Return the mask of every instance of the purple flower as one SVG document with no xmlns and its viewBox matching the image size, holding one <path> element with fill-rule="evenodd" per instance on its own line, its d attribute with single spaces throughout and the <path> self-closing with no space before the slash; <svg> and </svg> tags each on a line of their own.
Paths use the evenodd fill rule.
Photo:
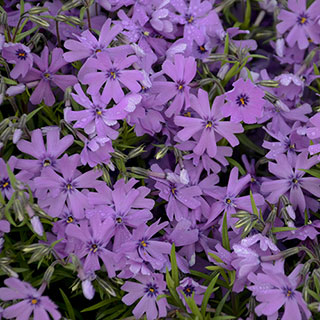
<svg viewBox="0 0 320 320">
<path fill-rule="evenodd" d="M 33 56 L 35 64 L 37 65 L 39 69 L 32 68 L 22 80 L 25 83 L 30 82 L 39 81 L 36 88 L 33 92 L 30 98 L 30 102 L 33 104 L 40 104 L 43 99 L 46 105 L 51 106 L 55 103 L 55 98 L 51 89 L 52 84 L 56 85 L 63 91 L 65 91 L 67 87 L 72 86 L 77 82 L 77 78 L 72 75 L 62 75 L 56 74 L 58 70 L 68 63 L 62 58 L 63 51 L 61 48 L 57 48 L 53 49 L 51 57 L 51 62 L 49 67 L 48 61 L 49 55 L 49 51 L 48 47 L 45 47 L 42 52 L 40 57 L 34 54 Z"/>
<path fill-rule="evenodd" d="M 221 110 L 221 106 L 223 105 L 224 97 L 222 96 L 216 97 L 211 108 L 209 102 L 208 93 L 205 91 L 200 89 L 198 93 L 198 98 L 192 94 L 190 99 L 191 107 L 198 115 L 193 117 L 179 116 L 175 116 L 174 120 L 175 124 L 184 127 L 184 129 L 178 132 L 177 137 L 183 141 L 187 141 L 192 137 L 198 142 L 194 149 L 194 153 L 200 156 L 206 151 L 210 157 L 215 157 L 217 150 L 217 142 L 224 137 L 233 147 L 239 144 L 238 140 L 234 135 L 234 133 L 240 133 L 244 131 L 241 124 L 224 121 L 220 121 L 223 117 Z"/>
<path fill-rule="evenodd" d="M 290 47 L 293 47 L 296 42 L 301 50 L 306 49 L 309 45 L 309 38 L 316 44 L 320 43 L 320 35 L 319 37 L 320 26 L 316 22 L 316 17 L 320 15 L 320 1 L 318 0 L 314 1 L 307 10 L 306 7 L 306 0 L 288 0 L 288 7 L 290 11 L 285 10 L 281 10 L 277 18 L 282 21 L 277 26 L 277 30 L 280 34 L 284 34 L 286 31 L 290 30 L 286 38 L 286 40 Z"/>
<path fill-rule="evenodd" d="M 167 179 L 156 179 L 157 181 L 155 185 L 156 189 L 160 190 L 159 197 L 169 202 L 168 203 L 166 211 L 168 217 L 172 222 L 174 215 L 176 220 L 180 220 L 188 215 L 188 208 L 193 209 L 200 208 L 201 202 L 196 198 L 202 194 L 201 189 L 197 186 L 191 186 L 187 184 L 182 183 L 180 177 L 174 173 L 170 172 L 166 169 Z M 159 166 L 155 164 L 151 166 L 152 171 L 159 172 L 163 173 Z"/>
<path fill-rule="evenodd" d="M 40 177 L 35 178 L 36 194 L 39 200 L 39 205 L 43 208 L 49 207 L 47 212 L 52 216 L 56 217 L 60 215 L 66 202 L 67 202 L 73 213 L 78 218 L 82 218 L 84 210 L 88 205 L 88 198 L 84 193 L 79 191 L 79 188 L 96 188 L 104 182 L 95 180 L 103 174 L 100 170 L 92 170 L 82 174 L 76 169 L 79 165 L 80 156 L 77 153 L 69 157 L 65 154 L 59 161 L 59 169 L 63 176 L 58 175 L 55 171 L 50 168 L 43 171 Z"/>
<path fill-rule="evenodd" d="M 227 187 L 215 187 L 210 190 L 207 190 L 204 192 L 216 199 L 217 201 L 212 204 L 211 208 L 211 212 L 208 218 L 207 224 L 211 223 L 215 219 L 224 211 L 228 214 L 228 224 L 232 226 L 236 219 L 231 217 L 231 214 L 235 213 L 237 209 L 242 209 L 251 212 L 252 208 L 250 198 L 250 196 L 243 196 L 239 197 L 239 195 L 248 184 L 251 178 L 249 174 L 245 176 L 238 179 L 238 168 L 234 167 L 230 173 L 229 179 Z M 259 194 L 253 194 L 254 201 L 258 207 L 264 204 L 264 198 Z"/>
<path fill-rule="evenodd" d="M 163 104 L 174 98 L 169 107 L 165 112 L 166 116 L 170 117 L 174 114 L 179 114 L 184 105 L 186 109 L 190 104 L 189 97 L 189 93 L 190 89 L 189 85 L 195 76 L 196 72 L 196 60 L 192 57 L 185 58 L 182 54 L 176 54 L 174 57 L 174 63 L 167 59 L 163 64 L 162 69 L 163 73 L 170 77 L 174 82 L 162 81 L 155 81 L 153 85 L 153 91 L 159 94 L 157 101 L 159 104 Z"/>
<path fill-rule="evenodd" d="M 149 193 L 149 189 L 145 187 L 141 187 L 137 189 L 131 189 L 127 191 L 125 189 L 126 186 L 119 183 L 115 186 L 115 190 L 110 191 L 113 203 L 106 204 L 105 196 L 101 197 L 102 203 L 104 204 L 96 204 L 94 209 L 87 209 L 87 217 L 94 213 L 98 213 L 104 217 L 112 218 L 113 224 L 113 232 L 114 234 L 113 251 L 119 250 L 120 246 L 131 238 L 131 233 L 129 230 L 137 228 L 140 225 L 145 223 L 153 217 L 149 209 L 149 208 L 153 206 L 154 200 L 143 198 Z M 92 193 L 89 198 L 93 198 Z M 134 181 L 130 181 L 131 184 Z"/>
<path fill-rule="evenodd" d="M 310 201 L 310 198 L 304 194 L 305 191 L 309 192 L 317 197 L 320 197 L 320 181 L 318 178 L 310 177 L 304 177 L 305 172 L 299 169 L 309 169 L 318 162 L 317 157 L 315 156 L 308 159 L 308 152 L 306 151 L 297 156 L 293 163 L 290 163 L 285 155 L 279 155 L 276 159 L 276 163 L 269 162 L 269 171 L 279 179 L 276 180 L 266 181 L 261 184 L 261 191 L 269 194 L 267 200 L 272 203 L 276 203 L 281 195 L 286 194 L 289 190 L 289 199 L 295 210 L 297 206 L 302 214 L 307 206 L 306 198 Z"/>
<path fill-rule="evenodd" d="M 193 294 L 194 294 L 193 298 L 196 303 L 196 304 L 201 305 L 203 297 L 204 292 L 206 291 L 206 287 L 198 284 L 198 283 L 191 278 L 187 277 L 180 281 L 179 285 L 176 289 L 183 303 L 187 308 L 190 312 L 189 308 L 186 302 L 182 293 L 182 292 L 187 296 L 185 297 L 191 298 Z"/>
<path fill-rule="evenodd" d="M 278 265 L 273 266 L 272 264 L 264 265 L 263 268 L 264 273 L 259 273 L 256 275 L 252 273 L 249 275 L 249 279 L 254 285 L 248 287 L 248 289 L 252 291 L 257 300 L 260 304 L 255 309 L 255 311 L 258 316 L 265 315 L 272 319 L 278 319 L 278 311 L 284 304 L 284 313 L 281 319 L 283 320 L 298 319 L 302 319 L 302 313 L 308 320 L 311 316 L 311 313 L 308 309 L 306 302 L 304 301 L 301 293 L 295 289 L 299 286 L 300 278 L 299 273 L 304 265 L 298 264 L 288 277 L 285 275 L 283 269 L 283 262 Z"/>
<path fill-rule="evenodd" d="M 90 57 L 96 57 L 97 52 L 108 52 L 109 54 L 117 50 L 117 48 L 108 48 L 108 46 L 113 39 L 120 33 L 122 29 L 120 25 L 116 25 L 111 28 L 111 19 L 107 19 L 103 25 L 100 31 L 99 41 L 97 40 L 93 34 L 88 30 L 82 32 L 80 36 L 76 35 L 75 36 L 78 40 L 69 39 L 65 41 L 64 46 L 71 51 L 63 54 L 63 58 L 68 62 L 72 62 Z"/>
<path fill-rule="evenodd" d="M 102 101 L 106 104 L 108 104 L 112 98 L 118 104 L 125 95 L 121 86 L 127 87 L 132 93 L 137 93 L 142 89 L 138 81 L 143 81 L 143 75 L 141 71 L 137 70 L 127 70 L 131 65 L 138 61 L 137 57 L 133 55 L 129 56 L 119 56 L 111 59 L 108 53 L 104 52 L 97 53 L 97 58 L 89 58 L 86 63 L 86 68 L 90 68 L 80 79 L 81 82 L 89 85 L 87 92 L 92 95 L 97 95 L 101 87 L 104 85 L 103 91 L 101 97 Z"/>
<path fill-rule="evenodd" d="M 18 149 L 22 152 L 30 155 L 37 160 L 25 159 L 17 159 L 17 168 L 25 170 L 34 174 L 32 175 L 40 175 L 41 171 L 45 168 L 51 168 L 55 170 L 59 171 L 58 165 L 59 159 L 58 161 L 59 156 L 69 148 L 72 144 L 74 140 L 73 135 L 68 135 L 60 139 L 60 129 L 56 127 L 52 127 L 47 133 L 47 140 L 46 147 L 44 143 L 42 131 L 39 129 L 32 131 L 31 136 L 31 142 L 24 140 L 20 140 L 17 144 Z"/>
<path fill-rule="evenodd" d="M 106 248 L 109 243 L 111 238 L 113 235 L 112 228 L 113 230 L 113 220 L 109 218 L 102 220 L 99 214 L 94 214 L 87 220 L 80 221 L 80 226 L 73 224 L 69 224 L 66 229 L 66 233 L 69 237 L 73 237 L 80 241 L 82 245 L 80 249 L 76 251 L 77 256 L 81 258 L 85 257 L 84 268 L 87 271 L 95 271 L 100 269 L 99 257 L 101 258 L 107 270 L 109 277 L 115 277 L 115 269 L 116 255 Z"/>
<path fill-rule="evenodd" d="M 168 254 L 170 254 L 171 248 L 171 244 L 158 240 L 152 239 L 152 236 L 164 228 L 169 222 L 164 222 L 159 225 L 159 220 L 150 226 L 142 224 L 137 228 L 133 230 L 133 234 L 129 241 L 125 243 L 120 247 L 119 252 L 126 255 L 129 259 L 135 261 L 149 263 L 156 270 L 161 270 L 168 262 Z"/>
<path fill-rule="evenodd" d="M 108 109 L 106 103 L 104 103 L 99 94 L 92 96 L 92 101 L 86 96 L 81 87 L 80 84 L 76 84 L 74 88 L 77 94 L 72 93 L 72 97 L 77 103 L 86 108 L 85 110 L 76 111 L 72 111 L 71 108 L 65 108 L 64 113 L 65 120 L 68 122 L 75 121 L 74 128 L 83 128 L 88 135 L 96 134 L 100 137 L 108 137 L 113 140 L 118 137 L 118 131 L 116 130 L 117 121 L 125 118 L 129 112 L 135 109 L 135 105 L 141 101 L 141 96 L 136 94 L 127 95 L 116 105 Z"/>
<path fill-rule="evenodd" d="M 33 64 L 33 57 L 30 51 L 29 47 L 19 43 L 5 43 L 2 50 L 2 55 L 5 60 L 9 63 L 15 64 L 14 69 L 10 72 L 10 76 L 16 80 L 19 76 L 25 77 L 30 70 Z"/>
<path fill-rule="evenodd" d="M 0 191 L 3 197 L 5 197 L 8 199 L 10 199 L 14 191 L 14 190 L 11 185 L 11 184 L 7 171 L 7 166 L 5 161 L 1 158 L 0 159 Z M 17 158 L 13 157 L 11 157 L 8 162 L 9 165 L 11 170 L 13 171 L 16 164 Z"/>
<path fill-rule="evenodd" d="M 311 117 L 309 121 L 312 126 L 306 129 L 306 134 L 308 138 L 313 140 L 318 139 L 320 138 L 320 113 L 318 113 Z M 312 145 L 310 145 L 308 149 L 311 155 L 313 155 L 320 152 L 320 143 L 316 143 Z"/>
<path fill-rule="evenodd" d="M 167 313 L 167 308 L 169 307 L 165 298 L 157 300 L 157 296 L 165 293 L 166 283 L 163 279 L 163 274 L 154 274 L 150 276 L 137 276 L 135 277 L 140 283 L 128 281 L 120 288 L 128 293 L 121 300 L 127 305 L 132 305 L 137 299 L 142 298 L 133 310 L 134 316 L 139 320 L 145 312 L 148 320 L 154 320 L 160 317 L 166 317 Z"/>
<path fill-rule="evenodd" d="M 249 80 L 245 81 L 241 78 L 234 82 L 233 87 L 235 88 L 225 94 L 227 102 L 222 108 L 222 112 L 224 116 L 231 116 L 231 122 L 238 122 L 242 121 L 249 124 L 256 123 L 257 119 L 263 115 L 263 107 L 265 103 L 264 96 L 264 91 L 256 86 Z"/>
<path fill-rule="evenodd" d="M 0 288 L 0 299 L 4 301 L 17 300 L 23 300 L 4 309 L 3 314 L 2 314 L 4 318 L 9 319 L 15 318 L 18 319 L 28 319 L 33 316 L 34 319 L 49 319 L 49 313 L 54 320 L 61 319 L 61 315 L 57 310 L 57 306 L 46 296 L 42 296 L 43 291 L 45 287 L 42 287 L 38 290 L 35 289 L 28 283 L 15 278 L 9 278 L 4 281 L 8 288 Z"/>
</svg>

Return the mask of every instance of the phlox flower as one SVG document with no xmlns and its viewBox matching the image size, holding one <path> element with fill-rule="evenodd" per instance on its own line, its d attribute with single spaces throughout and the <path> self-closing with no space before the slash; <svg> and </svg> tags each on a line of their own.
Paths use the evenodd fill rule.
<svg viewBox="0 0 320 320">
<path fill-rule="evenodd" d="M 157 296 L 165 293 L 166 287 L 166 283 L 163 279 L 163 274 L 153 274 L 150 276 L 143 276 L 139 275 L 134 278 L 140 282 L 128 281 L 120 288 L 128 293 L 121 300 L 127 305 L 132 305 L 137 299 L 142 298 L 133 310 L 134 316 L 139 320 L 145 312 L 148 320 L 154 320 L 160 317 L 166 317 L 167 312 L 168 304 L 165 298 L 157 300 Z"/>
<path fill-rule="evenodd" d="M 177 133 L 177 137 L 183 141 L 186 141 L 193 137 L 197 142 L 197 144 L 193 151 L 197 155 L 201 156 L 206 151 L 210 157 L 215 157 L 217 152 L 217 142 L 224 137 L 233 147 L 240 143 L 234 134 L 243 132 L 242 124 L 225 121 L 221 121 L 223 117 L 221 110 L 222 104 L 223 106 L 224 97 L 220 96 L 215 99 L 211 108 L 209 102 L 208 93 L 205 91 L 200 89 L 198 93 L 198 97 L 191 95 L 190 102 L 190 107 L 198 114 L 195 116 L 175 116 L 174 121 L 176 125 L 184 127 L 185 128 Z"/>
<path fill-rule="evenodd" d="M 284 307 L 284 313 L 281 319 L 286 320 L 296 319 L 299 320 L 303 319 L 303 314 L 308 320 L 312 314 L 308 309 L 306 302 L 304 301 L 301 293 L 295 289 L 299 286 L 300 280 L 299 273 L 304 265 L 298 264 L 288 277 L 285 275 L 283 269 L 283 263 L 276 263 L 276 265 L 268 264 L 263 264 L 263 273 L 259 273 L 256 275 L 252 273 L 249 275 L 249 279 L 253 284 L 247 288 L 252 291 L 257 300 L 260 304 L 255 309 L 257 316 L 266 315 L 269 320 L 278 319 L 278 312 L 283 305 Z"/>
<path fill-rule="evenodd" d="M 241 78 L 233 83 L 233 89 L 225 94 L 227 102 L 222 108 L 222 112 L 225 117 L 231 116 L 231 122 L 240 122 L 242 121 L 249 124 L 256 123 L 257 119 L 263 115 L 263 107 L 265 103 L 264 96 L 264 91 L 253 84 L 249 79 L 246 81 Z"/>
<path fill-rule="evenodd" d="M 307 10 L 306 5 L 306 0 L 288 0 L 288 8 L 290 11 L 282 9 L 279 14 L 278 19 L 282 21 L 277 25 L 277 31 L 282 34 L 289 30 L 286 40 L 289 46 L 292 47 L 297 43 L 299 48 L 302 50 L 308 48 L 310 39 L 316 44 L 320 43 L 320 35 L 319 37 L 320 26 L 316 22 L 316 17 L 320 15 L 320 1 L 318 0 L 314 1 Z"/>
<path fill-rule="evenodd" d="M 29 319 L 33 316 L 34 319 L 49 319 L 49 313 L 54 320 L 61 319 L 61 315 L 57 310 L 57 306 L 46 296 L 42 296 L 43 291 L 44 287 L 37 290 L 28 283 L 15 278 L 7 278 L 4 282 L 7 287 L 0 288 L 0 299 L 4 301 L 17 300 L 23 300 L 19 302 L 8 307 L 3 310 L 2 316 L 6 319 L 12 319 L 14 318 L 20 320 L 25 319 Z"/>
<path fill-rule="evenodd" d="M 33 104 L 40 104 L 43 99 L 46 105 L 51 106 L 55 103 L 55 97 L 53 93 L 51 88 L 52 84 L 58 87 L 63 91 L 65 91 L 67 87 L 72 86 L 77 83 L 77 78 L 72 75 L 61 75 L 57 74 L 58 70 L 68 63 L 62 58 L 63 50 L 60 48 L 54 48 L 51 55 L 51 61 L 50 66 L 48 62 L 49 56 L 49 51 L 48 47 L 45 47 L 42 52 L 40 57 L 34 54 L 33 57 L 35 63 L 39 69 L 32 68 L 21 80 L 23 83 L 29 82 L 40 81 L 37 85 L 30 98 L 30 102 Z"/>
</svg>

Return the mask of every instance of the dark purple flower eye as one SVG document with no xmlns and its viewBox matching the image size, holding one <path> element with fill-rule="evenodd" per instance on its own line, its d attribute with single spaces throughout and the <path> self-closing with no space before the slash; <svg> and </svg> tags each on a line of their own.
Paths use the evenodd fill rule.
<svg viewBox="0 0 320 320">
<path fill-rule="evenodd" d="M 286 287 L 283 288 L 283 293 L 287 298 L 292 299 L 294 298 L 295 294 L 292 288 Z"/>
<path fill-rule="evenodd" d="M 147 239 L 142 239 L 138 242 L 138 246 L 141 248 L 146 248 L 148 245 L 148 241 L 145 240 Z"/>
<path fill-rule="evenodd" d="M 192 15 L 188 14 L 185 16 L 186 21 L 190 24 L 194 21 L 194 17 Z"/>
<path fill-rule="evenodd" d="M 42 75 L 42 78 L 45 80 L 52 80 L 52 74 L 51 73 L 47 71 L 48 72 L 44 72 Z"/>
<path fill-rule="evenodd" d="M 236 99 L 236 104 L 237 102 L 238 106 L 246 106 L 249 102 L 249 97 L 245 94 L 240 94 Z"/>
<path fill-rule="evenodd" d="M 183 291 L 187 297 L 192 296 L 193 291 L 194 293 L 195 287 L 191 285 L 187 285 L 183 290 Z"/>
<path fill-rule="evenodd" d="M 68 216 L 66 220 L 66 221 L 68 224 L 73 222 L 74 220 L 75 219 L 71 216 Z"/>
<path fill-rule="evenodd" d="M 146 292 L 148 297 L 156 297 L 158 294 L 158 286 L 155 284 L 150 283 L 148 284 L 147 285 L 145 289 L 145 293 Z"/>
<path fill-rule="evenodd" d="M 18 56 L 18 59 L 22 60 L 26 60 L 27 56 L 27 52 L 26 52 L 22 49 L 18 49 L 16 52 L 17 58 Z"/>
<path fill-rule="evenodd" d="M 309 17 L 308 16 L 306 13 L 303 13 L 299 15 L 297 19 L 297 23 L 300 25 L 304 25 L 308 24 L 309 21 L 308 20 Z"/>
<path fill-rule="evenodd" d="M 107 77 L 112 80 L 114 80 L 119 77 L 120 73 L 119 70 L 118 70 L 114 68 L 115 69 L 109 69 L 111 70 L 107 71 Z"/>
<path fill-rule="evenodd" d="M 0 181 L 0 186 L 1 190 L 7 190 L 11 188 L 11 186 L 9 178 L 5 178 Z"/>
<path fill-rule="evenodd" d="M 95 243 L 91 245 L 90 250 L 91 252 L 96 253 L 97 252 L 99 248 L 98 244 L 95 244 Z"/>
<path fill-rule="evenodd" d="M 31 304 L 33 305 L 37 305 L 39 302 L 40 301 L 36 298 L 32 297 L 30 301 Z"/>
</svg>

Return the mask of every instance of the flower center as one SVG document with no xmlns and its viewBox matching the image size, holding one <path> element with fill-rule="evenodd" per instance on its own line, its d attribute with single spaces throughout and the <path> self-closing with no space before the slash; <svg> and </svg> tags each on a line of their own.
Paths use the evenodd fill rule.
<svg viewBox="0 0 320 320">
<path fill-rule="evenodd" d="M 213 124 L 212 125 L 212 121 L 208 121 L 206 125 L 206 128 L 211 128 Z"/>
<path fill-rule="evenodd" d="M 95 53 L 98 53 L 102 51 L 101 49 L 97 49 L 96 48 Z"/>
<path fill-rule="evenodd" d="M 7 190 L 11 188 L 9 187 L 11 187 L 9 178 L 4 178 L 4 179 L 0 181 L 0 186 L 1 190 L 7 189 Z"/>
<path fill-rule="evenodd" d="M 236 104 L 237 102 L 238 106 L 245 106 L 247 105 L 249 101 L 249 97 L 245 94 L 240 94 L 236 99 Z"/>
<path fill-rule="evenodd" d="M 31 305 L 32 304 L 34 305 L 38 303 L 38 300 L 35 298 L 34 297 L 31 301 Z"/>
<path fill-rule="evenodd" d="M 308 24 L 308 15 L 305 13 L 303 13 L 299 15 L 297 19 L 297 23 L 300 25 L 304 25 Z"/>
<path fill-rule="evenodd" d="M 45 161 L 44 159 L 43 166 L 46 167 L 51 165 L 51 161 L 49 159 L 46 159 Z"/>
<path fill-rule="evenodd" d="M 181 92 L 184 88 L 184 82 L 180 82 L 180 80 L 177 84 L 177 88 L 179 92 L 180 91 Z"/>
<path fill-rule="evenodd" d="M 115 80 L 118 76 L 119 78 L 119 71 L 116 69 L 112 69 L 107 72 L 107 77 L 112 80 Z"/>
<path fill-rule="evenodd" d="M 155 284 L 150 283 L 148 284 L 147 284 L 145 288 L 145 292 L 146 292 L 148 297 L 154 297 L 158 295 L 158 286 Z"/>
<path fill-rule="evenodd" d="M 22 49 L 18 49 L 16 52 L 17 58 L 18 56 L 18 59 L 22 60 L 26 60 L 27 56 L 27 53 Z"/>
<path fill-rule="evenodd" d="M 227 204 L 231 204 L 232 202 L 233 201 L 229 198 L 227 198 L 226 201 Z"/>
<path fill-rule="evenodd" d="M 74 220 L 75 219 L 71 216 L 68 216 L 67 218 L 67 222 L 68 224 L 73 222 Z"/>
<path fill-rule="evenodd" d="M 191 117 L 191 112 L 189 111 L 185 113 L 184 112 L 184 116 L 189 117 Z"/>
<path fill-rule="evenodd" d="M 191 15 L 186 15 L 186 19 L 188 23 L 192 23 L 194 21 L 194 17 Z"/>
<path fill-rule="evenodd" d="M 146 247 L 147 247 L 147 243 L 143 240 L 140 242 L 141 246 Z"/>
<path fill-rule="evenodd" d="M 288 298 L 292 299 L 294 296 L 295 295 L 292 289 L 287 287 L 284 287 L 283 290 L 283 294 Z"/>
<path fill-rule="evenodd" d="M 43 79 L 46 80 L 51 80 L 52 78 L 52 77 L 51 73 L 47 72 L 44 72 L 43 75 Z"/>
<path fill-rule="evenodd" d="M 122 221 L 123 221 L 121 217 L 118 217 L 115 219 L 118 224 L 122 223 Z"/>
<path fill-rule="evenodd" d="M 148 31 L 144 31 L 143 34 L 145 36 L 149 36 L 150 34 L 150 32 Z"/>
<path fill-rule="evenodd" d="M 171 191 L 171 192 L 174 196 L 176 192 L 176 188 L 172 188 Z"/>
<path fill-rule="evenodd" d="M 100 116 L 102 115 L 102 111 L 100 109 L 96 109 L 96 114 Z"/>
<path fill-rule="evenodd" d="M 184 292 L 186 296 L 191 296 L 195 289 L 192 285 L 188 285 L 183 289 L 183 293 Z"/>
<path fill-rule="evenodd" d="M 92 244 L 90 250 L 91 251 L 95 253 L 98 251 L 98 245 L 96 244 Z"/>
</svg>

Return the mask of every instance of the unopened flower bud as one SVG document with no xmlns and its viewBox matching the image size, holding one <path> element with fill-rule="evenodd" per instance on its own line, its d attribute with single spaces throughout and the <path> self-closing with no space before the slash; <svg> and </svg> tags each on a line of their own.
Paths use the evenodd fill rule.
<svg viewBox="0 0 320 320">
<path fill-rule="evenodd" d="M 23 133 L 21 129 L 19 129 L 19 128 L 15 130 L 13 136 L 12 141 L 14 144 L 18 144 L 17 143 L 20 139 L 22 135 L 22 133 Z"/>
<path fill-rule="evenodd" d="M 29 15 L 34 15 L 42 13 L 48 11 L 48 8 L 44 7 L 33 7 L 28 11 Z"/>
<path fill-rule="evenodd" d="M 95 293 L 95 291 L 91 282 L 91 281 L 87 280 L 82 281 L 81 286 L 82 284 L 82 288 L 83 294 L 88 300 L 90 300 L 94 297 Z"/>
<path fill-rule="evenodd" d="M 25 90 L 25 85 L 23 84 L 19 84 L 15 86 L 10 86 L 6 91 L 6 95 L 9 96 L 15 96 L 24 92 Z"/>
<path fill-rule="evenodd" d="M 42 27 L 47 28 L 50 26 L 48 22 L 45 20 L 39 17 L 34 15 L 30 15 L 29 18 L 31 21 L 37 24 Z"/>
<path fill-rule="evenodd" d="M 38 216 L 34 216 L 33 218 L 32 216 L 31 222 L 34 232 L 38 234 L 39 236 L 43 236 L 43 232 L 44 232 L 43 226 Z"/>
<path fill-rule="evenodd" d="M 225 76 L 229 70 L 229 66 L 228 64 L 224 64 L 219 70 L 217 76 L 217 77 L 222 80 L 226 77 Z"/>
</svg>

